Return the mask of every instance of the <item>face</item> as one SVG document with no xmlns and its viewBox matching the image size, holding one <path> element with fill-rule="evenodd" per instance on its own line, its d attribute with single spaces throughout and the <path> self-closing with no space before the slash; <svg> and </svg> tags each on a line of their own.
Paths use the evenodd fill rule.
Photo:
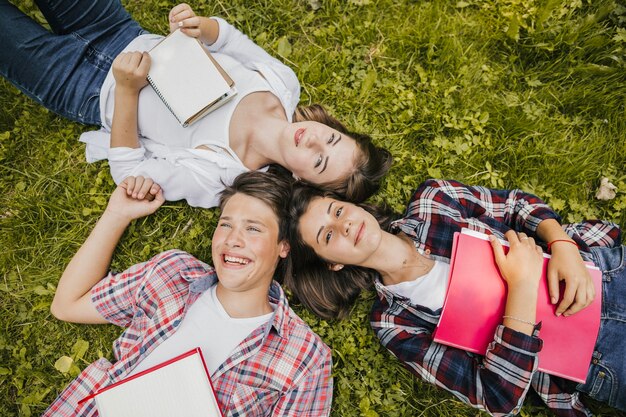
<svg viewBox="0 0 626 417">
<path fill-rule="evenodd" d="M 367 266 L 364 264 L 379 246 L 382 239 L 382 231 L 377 221 L 370 213 L 355 205 L 325 197 L 312 200 L 307 210 L 300 219 L 299 228 L 302 238 L 306 244 L 313 248 L 317 255 L 329 262 L 334 264 Z"/>
<path fill-rule="evenodd" d="M 231 291 L 240 292 L 260 290 L 266 291 L 270 284 L 279 259 L 287 256 L 289 247 L 286 241 L 278 242 L 279 228 L 278 221 L 274 212 L 269 206 L 260 200 L 238 192 L 230 198 L 223 208 L 212 242 L 212 253 L 213 261 L 218 277 L 220 285 Z"/>
<path fill-rule="evenodd" d="M 321 123 L 310 121 L 290 123 L 284 131 L 281 146 L 281 151 L 283 155 L 285 168 L 289 169 L 295 176 L 314 184 L 323 184 L 347 177 L 353 171 L 357 153 L 357 146 L 355 140 Z"/>
</svg>

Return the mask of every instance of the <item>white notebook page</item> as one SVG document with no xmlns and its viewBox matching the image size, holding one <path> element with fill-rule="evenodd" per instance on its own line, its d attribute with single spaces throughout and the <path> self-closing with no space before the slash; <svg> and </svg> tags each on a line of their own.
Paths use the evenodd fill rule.
<svg viewBox="0 0 626 417">
<path fill-rule="evenodd" d="M 200 355 L 196 353 L 155 370 L 138 376 L 100 393 L 95 397 L 99 415 L 103 417 L 168 417 L 175 416 L 198 417 L 220 417 L 221 415 Z"/>
<path fill-rule="evenodd" d="M 182 123 L 230 91 L 230 87 L 197 40 L 184 34 L 180 30 L 176 30 L 156 46 L 149 52 L 152 61 L 149 73 L 149 78 L 155 89 L 178 119 Z"/>
</svg>

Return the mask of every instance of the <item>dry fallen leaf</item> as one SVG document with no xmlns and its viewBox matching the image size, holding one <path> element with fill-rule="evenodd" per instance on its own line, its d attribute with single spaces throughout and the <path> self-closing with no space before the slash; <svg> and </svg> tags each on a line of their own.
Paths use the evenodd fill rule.
<svg viewBox="0 0 626 417">
<path fill-rule="evenodd" d="M 610 200 L 616 197 L 616 191 L 617 187 L 608 180 L 610 179 L 603 177 L 599 188 L 596 194 L 596 198 L 600 200 Z"/>
</svg>

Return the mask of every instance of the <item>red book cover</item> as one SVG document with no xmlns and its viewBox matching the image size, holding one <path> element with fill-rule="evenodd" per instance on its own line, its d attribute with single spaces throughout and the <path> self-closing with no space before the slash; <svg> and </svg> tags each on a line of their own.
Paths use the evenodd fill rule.
<svg viewBox="0 0 626 417">
<path fill-rule="evenodd" d="M 502 323 L 506 298 L 506 283 L 499 273 L 488 237 L 484 234 L 464 229 L 461 233 L 455 233 L 452 251 L 448 289 L 439 324 L 434 334 L 434 341 L 440 343 L 484 355 L 495 334 L 496 327 Z M 575 314 L 568 317 L 554 315 L 557 305 L 550 304 L 546 273 L 550 255 L 544 254 L 544 264 L 537 302 L 537 321 L 543 323 L 538 336 L 543 340 L 543 347 L 538 356 L 538 369 L 549 374 L 580 382 L 585 382 L 599 329 L 601 306 L 601 271 L 593 265 L 587 265 L 596 289 L 596 296 L 591 305 Z"/>
</svg>

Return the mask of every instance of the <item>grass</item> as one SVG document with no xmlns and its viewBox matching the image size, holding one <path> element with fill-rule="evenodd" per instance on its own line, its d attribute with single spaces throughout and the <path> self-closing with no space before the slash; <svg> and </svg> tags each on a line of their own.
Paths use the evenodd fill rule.
<svg viewBox="0 0 626 417">
<path fill-rule="evenodd" d="M 385 200 L 400 211 L 417 184 L 429 177 L 454 178 L 468 183 L 497 187 L 518 187 L 542 196 L 570 222 L 592 217 L 612 220 L 626 227 L 626 8 L 615 1 L 500 0 L 432 1 L 398 0 L 324 0 L 315 12 L 306 0 L 215 1 L 193 4 L 198 14 L 219 14 L 234 23 L 253 39 L 293 67 L 302 82 L 302 103 L 322 102 L 353 129 L 371 133 L 377 143 L 393 151 L 395 164 L 374 202 Z M 4 80 L 0 80 L 0 299 L 0 416 L 40 414 L 59 392 L 85 366 L 100 356 L 111 357 L 111 344 L 120 330 L 112 326 L 79 326 L 59 322 L 49 315 L 49 307 L 59 276 L 100 215 L 113 187 L 106 162 L 89 165 L 84 162 L 84 146 L 75 140 L 86 127 L 61 119 L 25 97 Z M 413 378 L 377 343 L 367 324 L 367 312 L 374 296 L 365 293 L 348 322 L 325 322 L 294 306 L 333 350 L 335 385 L 334 416 L 474 416 L 480 414 L 449 395 Z M 157 214 L 132 224 L 116 252 L 113 267 L 118 270 L 172 247 L 183 249 L 206 261 L 210 260 L 210 240 L 217 213 L 191 208 L 182 203 L 167 203 Z M 166 29 L 166 15 L 173 1 L 124 1 L 132 15 L 147 29 L 162 34 Z M 616 199 L 600 202 L 593 197 L 603 175 L 619 187 Z M 521 415 L 549 416 L 546 408 L 528 401 Z M 54 365 L 61 356 L 72 357 L 72 366 L 63 373 Z M 626 415 L 594 403 L 590 404 L 597 415 Z M 19 5 L 41 20 L 30 0 Z"/>
</svg>

